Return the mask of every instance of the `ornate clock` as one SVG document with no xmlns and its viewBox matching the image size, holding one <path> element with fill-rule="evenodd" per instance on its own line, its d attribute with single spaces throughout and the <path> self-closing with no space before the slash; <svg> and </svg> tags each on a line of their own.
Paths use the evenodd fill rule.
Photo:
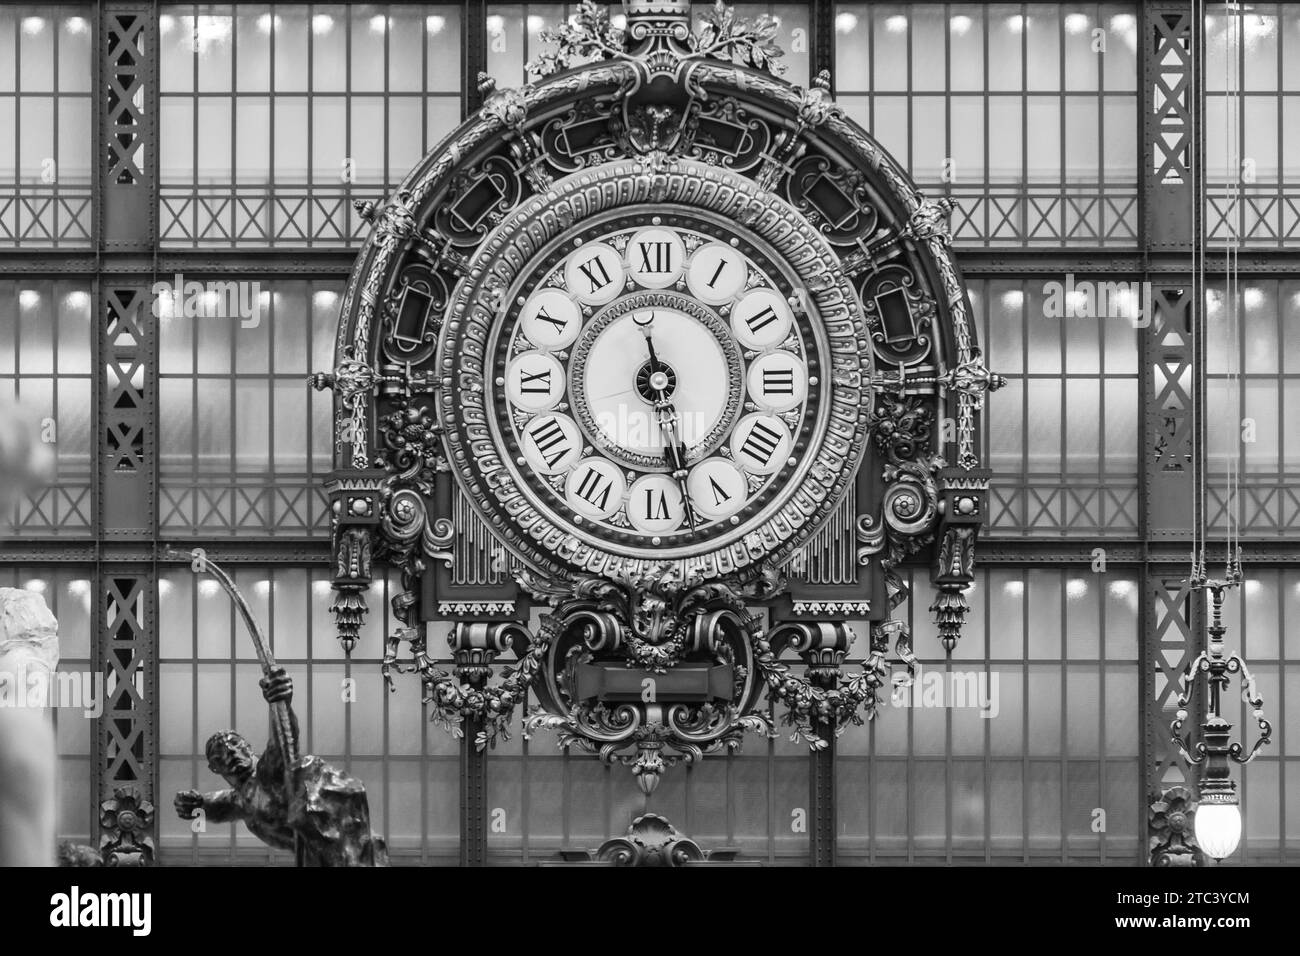
<svg viewBox="0 0 1300 956">
<path fill-rule="evenodd" d="M 405 589 L 392 603 L 405 627 L 390 639 L 384 671 L 418 670 L 438 715 L 456 730 L 467 719 L 483 744 L 503 730 L 530 690 L 542 705 L 526 727 L 559 729 L 563 740 L 632 766 L 647 791 L 667 764 L 738 744 L 744 730 L 771 731 L 755 707 L 765 690 L 814 747 L 823 747 L 845 721 L 869 715 L 891 650 L 911 665 L 910 637 L 889 612 L 907 594 L 897 567 L 932 546 L 939 636 L 949 649 L 958 637 L 988 476 L 977 460 L 975 419 L 985 390 L 1000 383 L 979 364 L 964 289 L 948 250 L 947 203 L 925 201 L 883 150 L 833 106 L 824 75 L 806 91 L 782 81 L 769 17 L 747 24 L 719 5 L 693 33 L 686 2 L 627 2 L 624 30 L 591 3 L 552 36 L 556 50 L 530 66 L 537 81 L 517 90 L 485 89 L 486 105 L 421 163 L 382 208 L 362 208 L 373 224 L 342 305 L 336 370 L 317 379 L 336 391 L 338 469 L 331 480 L 339 631 L 348 649 L 359 635 L 372 554 L 401 570 Z M 863 671 L 839 680 L 855 621 L 872 642 Z M 431 664 L 428 635 L 449 632 L 457 670 L 447 674 Z M 520 661 L 500 683 L 489 683 L 495 657 L 512 651 Z M 806 675 L 781 660 L 786 651 L 804 655 Z M 413 664 L 398 662 L 401 645 L 411 645 Z"/>
</svg>

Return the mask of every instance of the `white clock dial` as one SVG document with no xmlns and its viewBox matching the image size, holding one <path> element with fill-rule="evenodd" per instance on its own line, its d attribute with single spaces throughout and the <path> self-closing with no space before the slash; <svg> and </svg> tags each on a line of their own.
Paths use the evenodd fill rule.
<svg viewBox="0 0 1300 956">
<path fill-rule="evenodd" d="M 578 335 L 582 320 L 581 310 L 578 304 L 564 292 L 556 289 L 544 289 L 530 296 L 521 310 L 519 321 L 521 331 L 528 341 L 539 348 L 557 350 L 567 348 Z"/>
<path fill-rule="evenodd" d="M 687 482 L 687 490 L 692 506 L 699 515 L 716 520 L 724 519 L 734 514 L 744 506 L 748 497 L 746 480 L 743 474 L 732 462 L 720 457 L 713 457 L 702 462 L 691 470 Z"/>
<path fill-rule="evenodd" d="M 700 301 L 715 306 L 731 301 L 744 289 L 748 275 L 748 262 L 743 254 L 728 244 L 716 242 L 699 247 L 693 255 L 687 270 L 687 284 L 692 295 Z"/>
<path fill-rule="evenodd" d="M 745 345 L 756 350 L 762 350 L 778 346 L 788 338 L 793 321 L 792 311 L 786 299 L 770 289 L 755 289 L 744 295 L 732 311 L 731 324 L 736 337 Z"/>
<path fill-rule="evenodd" d="M 675 283 L 681 275 L 685 262 L 685 247 L 677 232 L 663 228 L 650 228 L 634 234 L 627 245 L 626 255 L 629 273 L 636 284 L 644 288 L 655 289 L 667 288 Z"/>
<path fill-rule="evenodd" d="M 638 530 L 646 534 L 659 535 L 675 531 L 682 523 L 685 516 L 684 502 L 681 490 L 674 479 L 665 474 L 648 474 L 636 480 L 629 489 L 626 510 L 629 522 Z"/>
<path fill-rule="evenodd" d="M 561 400 L 565 389 L 565 371 L 555 358 L 540 352 L 529 352 L 516 357 L 507 368 L 505 378 L 507 395 L 512 404 L 525 410 L 537 412 L 552 408 Z"/>
<path fill-rule="evenodd" d="M 740 421 L 732 434 L 731 448 L 734 459 L 749 472 L 762 475 L 774 473 L 787 463 L 791 444 L 790 432 L 784 421 L 776 415 L 759 413 L 747 416 Z"/>
<path fill-rule="evenodd" d="M 512 335 L 499 339 L 498 419 L 513 435 L 512 466 L 537 507 L 583 542 L 602 542 L 650 558 L 658 549 L 689 550 L 740 533 L 771 514 L 770 504 L 789 491 L 779 478 L 802 450 L 798 438 L 817 399 L 809 383 L 808 351 L 818 347 L 791 306 L 773 264 L 752 247 L 718 239 L 718 228 L 683 226 L 658 213 L 640 222 L 587 232 L 556 251 L 515 300 L 517 318 Z"/>
<path fill-rule="evenodd" d="M 803 364 L 797 356 L 788 351 L 776 351 L 762 356 L 752 363 L 747 374 L 747 390 L 750 397 L 758 406 L 777 412 L 793 409 L 805 400 L 807 387 L 807 376 Z"/>
<path fill-rule="evenodd" d="M 583 304 L 595 306 L 609 303 L 624 290 L 626 276 L 622 257 L 613 247 L 605 243 L 596 242 L 582 245 L 570 254 L 565 266 L 565 287 Z"/>
<path fill-rule="evenodd" d="M 565 498 L 576 512 L 588 518 L 606 519 L 622 508 L 627 487 L 624 475 L 620 468 L 608 460 L 600 457 L 591 457 L 578 462 L 570 472 L 566 481 Z"/>
<path fill-rule="evenodd" d="M 583 447 L 581 435 L 577 425 L 566 414 L 550 413 L 537 416 L 527 423 L 522 430 L 521 443 L 526 460 L 535 471 L 547 475 L 563 474 L 580 458 Z"/>
<path fill-rule="evenodd" d="M 649 326 L 663 379 L 663 394 L 677 413 L 680 439 L 689 451 L 704 441 L 728 409 L 729 391 L 728 363 L 721 344 L 711 330 L 683 312 L 660 308 L 644 308 L 617 317 L 595 335 L 583 368 L 583 402 L 602 444 L 639 455 L 661 456 L 666 440 L 655 415 L 653 383 L 649 381 L 651 360 L 645 330 Z"/>
</svg>

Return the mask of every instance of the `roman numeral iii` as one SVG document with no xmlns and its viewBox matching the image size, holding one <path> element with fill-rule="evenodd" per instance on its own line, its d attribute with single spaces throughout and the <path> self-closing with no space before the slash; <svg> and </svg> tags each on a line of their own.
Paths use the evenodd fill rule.
<svg viewBox="0 0 1300 956">
<path fill-rule="evenodd" d="M 786 394 L 784 395 L 794 395 L 794 369 L 764 369 L 762 387 L 764 395 Z"/>
</svg>

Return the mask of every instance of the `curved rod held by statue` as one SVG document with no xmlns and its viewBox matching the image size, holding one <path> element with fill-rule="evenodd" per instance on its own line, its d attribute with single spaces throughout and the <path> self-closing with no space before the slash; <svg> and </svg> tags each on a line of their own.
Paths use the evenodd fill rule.
<svg viewBox="0 0 1300 956">
<path fill-rule="evenodd" d="M 201 812 L 204 822 L 221 823 L 242 820 L 251 832 L 270 847 L 294 851 L 298 865 L 330 867 L 388 866 L 387 850 L 383 838 L 371 831 L 369 807 L 363 782 L 315 755 L 299 755 L 299 725 L 291 705 L 294 684 L 284 668 L 277 664 L 243 597 L 228 576 L 205 556 L 194 555 L 195 567 L 214 575 L 240 610 L 254 642 L 264 675 L 259 682 L 271 713 L 271 733 L 262 754 L 257 756 L 246 738 L 231 730 L 220 731 L 207 740 L 206 753 L 209 769 L 223 779 L 229 787 L 204 793 L 192 789 L 177 792 L 173 804 L 180 818 L 193 821 Z M 189 560 L 191 554 L 176 554 Z"/>
</svg>

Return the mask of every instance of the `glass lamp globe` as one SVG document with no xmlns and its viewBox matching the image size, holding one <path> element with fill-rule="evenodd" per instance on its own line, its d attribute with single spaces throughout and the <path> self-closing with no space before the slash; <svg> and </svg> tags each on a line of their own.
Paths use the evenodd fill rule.
<svg viewBox="0 0 1300 956">
<path fill-rule="evenodd" d="M 1232 801 L 1202 803 L 1195 812 L 1194 829 L 1197 841 L 1203 852 L 1217 860 L 1221 860 L 1231 855 L 1238 848 L 1242 827 L 1240 811 L 1234 796 Z"/>
</svg>

